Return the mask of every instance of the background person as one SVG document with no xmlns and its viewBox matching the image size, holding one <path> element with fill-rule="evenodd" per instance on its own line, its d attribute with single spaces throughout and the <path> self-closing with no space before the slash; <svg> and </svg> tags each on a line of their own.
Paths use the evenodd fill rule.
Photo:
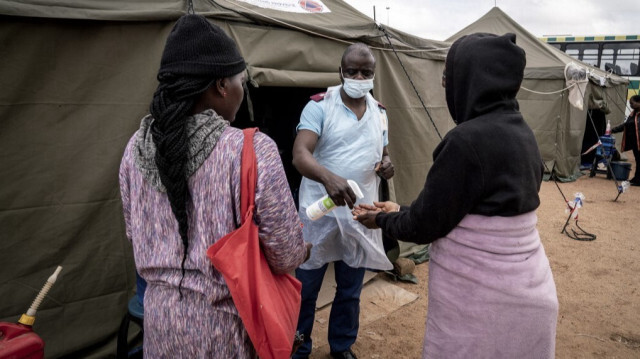
<svg viewBox="0 0 640 359">
<path fill-rule="evenodd" d="M 629 99 L 629 103 L 632 110 L 631 114 L 627 118 L 623 123 L 611 129 L 613 133 L 623 132 L 623 137 L 621 147 L 621 152 L 632 150 L 635 160 L 635 172 L 633 178 L 629 181 L 632 186 L 640 186 L 640 125 L 639 121 L 640 107 L 640 95 L 634 95 Z"/>
<path fill-rule="evenodd" d="M 240 201 L 240 184 L 241 154 L 244 136 L 241 130 L 230 127 L 244 98 L 245 63 L 232 40 L 219 28 L 198 15 L 186 15 L 179 19 L 167 39 L 158 74 L 159 84 L 152 101 L 150 114 L 143 118 L 140 128 L 129 141 L 122 160 L 119 176 L 127 236 L 132 242 L 137 271 L 148 283 L 144 299 L 144 356 L 150 358 L 254 358 L 255 352 L 221 274 L 215 270 L 206 254 L 208 247 L 241 224 Z M 291 271 L 304 261 L 306 251 L 299 221 L 275 143 L 265 135 L 256 132 L 254 143 L 257 160 L 256 216 L 259 222 L 259 233 L 262 249 L 273 271 L 281 273 Z"/>
<path fill-rule="evenodd" d="M 305 240 L 314 244 L 310 259 L 296 270 L 296 276 L 302 283 L 302 302 L 298 326 L 298 331 L 304 334 L 304 342 L 293 358 L 307 358 L 311 352 L 312 346 L 311 335 L 318 295 L 328 263 L 334 263 L 337 288 L 330 315 L 328 334 L 331 356 L 335 358 L 356 358 L 351 348 L 357 337 L 359 325 L 359 304 L 365 269 L 392 269 L 384 252 L 380 230 L 368 230 L 352 220 L 350 211 L 345 206 L 352 208 L 357 199 L 347 182 L 348 178 L 357 182 L 365 197 L 363 201 L 370 203 L 378 198 L 379 176 L 389 180 L 394 172 L 386 147 L 388 142 L 386 112 L 368 92 L 372 89 L 375 72 L 375 59 L 370 49 L 360 42 L 349 46 L 344 52 L 339 70 L 342 85 L 328 88 L 326 93 L 314 96 L 303 110 L 293 150 L 293 164 L 304 177 L 300 187 L 300 216 L 303 220 Z M 342 206 L 313 222 L 306 216 L 306 208 L 325 194 L 329 195 L 336 205 Z"/>
<path fill-rule="evenodd" d="M 431 243 L 430 250 L 427 323 L 423 351 L 423 358 L 553 358 L 555 354 L 555 340 L 558 306 L 556 290 L 550 266 L 536 228 L 543 163 L 533 134 L 519 111 L 516 96 L 522 81 L 526 60 L 524 51 L 515 44 L 515 35 L 471 34 L 453 42 L 446 59 L 446 98 L 449 111 L 457 126 L 448 133 L 433 153 L 433 164 L 428 173 L 424 189 L 410 206 L 400 208 L 396 203 L 388 202 L 356 207 L 353 212 L 356 218 L 369 228 L 380 228 L 390 236 L 417 243 Z"/>
</svg>

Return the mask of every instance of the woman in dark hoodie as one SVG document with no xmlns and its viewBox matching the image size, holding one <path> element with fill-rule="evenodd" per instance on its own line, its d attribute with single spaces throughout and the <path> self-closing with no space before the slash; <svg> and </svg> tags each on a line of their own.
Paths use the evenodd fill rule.
<svg viewBox="0 0 640 359">
<path fill-rule="evenodd" d="M 417 243 L 431 243 L 429 270 L 429 301 L 423 358 L 554 358 L 558 304 L 555 285 L 549 264 L 536 228 L 537 218 L 535 211 L 540 203 L 538 194 L 543 172 L 543 165 L 534 135 L 524 120 L 515 97 L 521 85 L 526 61 L 525 52 L 515 44 L 515 34 L 501 36 L 479 33 L 463 37 L 453 43 L 447 57 L 444 78 L 448 109 L 457 126 L 448 133 L 433 152 L 433 164 L 428 174 L 424 189 L 410 206 L 400 206 L 392 202 L 376 203 L 372 206 L 360 206 L 354 209 L 354 218 L 369 228 L 379 228 L 392 237 Z"/>
</svg>

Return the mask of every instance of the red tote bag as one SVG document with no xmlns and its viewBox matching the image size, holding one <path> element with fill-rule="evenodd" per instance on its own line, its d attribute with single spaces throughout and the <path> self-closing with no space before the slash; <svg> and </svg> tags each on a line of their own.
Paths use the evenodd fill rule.
<svg viewBox="0 0 640 359">
<path fill-rule="evenodd" d="M 260 247 L 257 225 L 254 220 L 255 206 L 255 190 L 257 179 L 257 168 L 253 140 L 256 128 L 244 129 L 244 142 L 242 154 L 241 181 L 241 213 L 243 213 L 243 222 L 239 228 L 225 236 L 209 247 L 207 254 L 216 269 L 221 272 L 231 293 L 234 303 L 257 353 L 261 359 L 272 359 L 287 358 L 291 357 L 301 301 L 301 283 L 290 274 L 273 274 Z"/>
</svg>

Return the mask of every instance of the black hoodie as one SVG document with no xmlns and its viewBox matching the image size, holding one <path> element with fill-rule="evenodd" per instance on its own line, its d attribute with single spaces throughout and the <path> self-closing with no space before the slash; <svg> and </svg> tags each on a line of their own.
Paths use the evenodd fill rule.
<svg viewBox="0 0 640 359">
<path fill-rule="evenodd" d="M 515 45 L 515 34 L 498 35 L 477 33 L 459 39 L 451 45 L 446 61 L 446 97 L 449 111 L 457 126 L 448 133 L 433 152 L 433 165 L 428 173 L 424 189 L 410 207 L 404 207 L 398 213 L 379 213 L 376 218 L 376 223 L 387 234 L 395 238 L 416 243 L 429 243 L 448 234 L 468 214 L 509 217 L 531 212 L 539 206 L 539 192 L 543 171 L 543 163 L 533 133 L 524 120 L 515 97 L 521 85 L 526 61 L 524 50 Z"/>
</svg>

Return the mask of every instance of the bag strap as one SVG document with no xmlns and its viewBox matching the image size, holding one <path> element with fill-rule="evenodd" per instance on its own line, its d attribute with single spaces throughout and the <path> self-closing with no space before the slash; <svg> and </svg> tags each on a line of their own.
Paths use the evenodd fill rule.
<svg viewBox="0 0 640 359">
<path fill-rule="evenodd" d="M 257 165 L 253 141 L 255 133 L 259 130 L 256 128 L 243 129 L 244 139 L 241 160 L 241 207 L 242 221 L 244 222 L 249 214 L 248 211 L 252 211 L 255 206 L 255 192 L 257 181 Z"/>
</svg>

